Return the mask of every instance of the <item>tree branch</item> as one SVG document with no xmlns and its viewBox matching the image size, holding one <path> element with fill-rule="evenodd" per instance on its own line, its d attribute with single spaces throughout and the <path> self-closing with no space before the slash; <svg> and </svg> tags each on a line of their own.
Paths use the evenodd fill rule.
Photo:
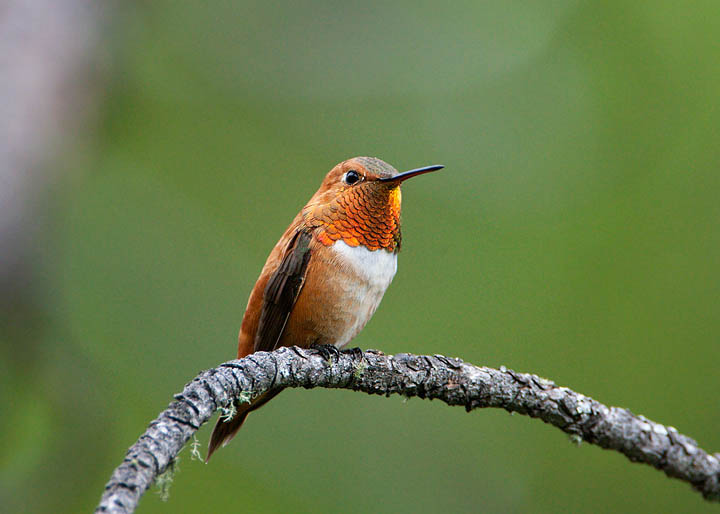
<svg viewBox="0 0 720 514">
<path fill-rule="evenodd" d="M 114 470 L 96 512 L 129 513 L 134 511 L 141 496 L 170 465 L 186 443 L 217 409 L 229 408 L 234 400 L 258 396 L 269 390 L 290 387 L 317 387 L 350 389 L 376 394 L 438 399 L 450 405 L 462 405 L 469 411 L 476 408 L 497 407 L 538 418 L 583 441 L 621 452 L 632 461 L 649 464 L 673 477 L 688 482 L 709 501 L 720 501 L 720 454 L 709 455 L 692 439 L 679 433 L 675 428 L 661 425 L 622 408 L 610 407 L 535 375 L 475 366 L 445 356 L 385 355 L 375 349 L 362 353 L 342 352 L 326 361 L 317 350 L 305 350 L 294 347 L 279 349 L 271 353 L 259 352 L 239 360 L 230 361 L 198 375 L 153 422 L 128 452 L 121 465 Z"/>
</svg>

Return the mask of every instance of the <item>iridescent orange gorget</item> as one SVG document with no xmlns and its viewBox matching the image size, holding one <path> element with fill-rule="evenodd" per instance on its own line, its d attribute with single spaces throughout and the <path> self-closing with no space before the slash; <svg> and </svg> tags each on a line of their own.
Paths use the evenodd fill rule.
<svg viewBox="0 0 720 514">
<path fill-rule="evenodd" d="M 349 187 L 345 190 L 329 205 L 323 207 L 321 212 L 315 214 L 314 223 L 321 227 L 317 235 L 318 240 L 325 246 L 331 246 L 335 241 L 340 240 L 353 247 L 362 245 L 372 251 L 383 249 L 390 251 L 399 250 L 401 240 L 400 221 L 401 192 L 399 187 L 387 186 L 382 193 L 378 194 L 377 187 L 371 192 L 368 184 L 360 184 L 359 186 Z"/>
</svg>

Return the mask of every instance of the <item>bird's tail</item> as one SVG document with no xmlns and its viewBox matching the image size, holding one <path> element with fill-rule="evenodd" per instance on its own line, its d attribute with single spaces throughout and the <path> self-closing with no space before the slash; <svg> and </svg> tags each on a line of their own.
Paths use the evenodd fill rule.
<svg viewBox="0 0 720 514">
<path fill-rule="evenodd" d="M 279 394 L 282 389 L 268 392 L 257 398 L 251 403 L 235 403 L 236 414 L 230 419 L 221 416 L 217 421 L 212 433 L 208 448 L 208 453 L 206 459 L 206 463 L 209 461 L 212 455 L 218 448 L 223 447 L 228 444 L 240 429 L 249 413 L 257 409 Z"/>
</svg>

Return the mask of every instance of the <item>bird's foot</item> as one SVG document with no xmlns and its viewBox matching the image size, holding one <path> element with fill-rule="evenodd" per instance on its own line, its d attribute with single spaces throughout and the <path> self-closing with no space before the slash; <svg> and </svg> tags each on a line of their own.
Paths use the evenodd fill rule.
<svg viewBox="0 0 720 514">
<path fill-rule="evenodd" d="M 362 361 L 364 358 L 364 353 L 362 349 L 358 347 L 354 347 L 354 348 L 345 349 L 341 352 L 344 353 L 350 353 L 354 360 L 357 360 Z"/>
<path fill-rule="evenodd" d="M 320 354 L 326 361 L 330 361 L 332 356 L 338 359 L 340 355 L 340 351 L 334 345 L 328 344 L 313 344 L 310 348 L 317 350 Z"/>
</svg>

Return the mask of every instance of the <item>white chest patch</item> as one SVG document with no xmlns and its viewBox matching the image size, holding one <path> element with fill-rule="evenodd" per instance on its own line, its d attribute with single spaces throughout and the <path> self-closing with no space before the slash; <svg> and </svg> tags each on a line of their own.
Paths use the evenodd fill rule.
<svg viewBox="0 0 720 514">
<path fill-rule="evenodd" d="M 371 251 L 362 246 L 354 247 L 349 246 L 343 240 L 338 240 L 332 247 L 340 256 L 342 260 L 356 272 L 360 276 L 366 280 L 380 287 L 387 288 L 391 282 L 397 270 L 397 254 L 382 249 Z"/>
<path fill-rule="evenodd" d="M 387 288 L 390 284 L 397 270 L 397 254 L 382 249 L 371 251 L 362 246 L 352 247 L 341 240 L 337 240 L 331 247 L 337 254 L 339 264 L 347 278 L 342 300 L 336 303 L 336 308 L 347 311 L 342 313 L 348 322 L 343 334 L 339 334 L 335 344 L 339 347 L 343 346 L 356 336 L 369 320 L 377 308 Z"/>
</svg>

